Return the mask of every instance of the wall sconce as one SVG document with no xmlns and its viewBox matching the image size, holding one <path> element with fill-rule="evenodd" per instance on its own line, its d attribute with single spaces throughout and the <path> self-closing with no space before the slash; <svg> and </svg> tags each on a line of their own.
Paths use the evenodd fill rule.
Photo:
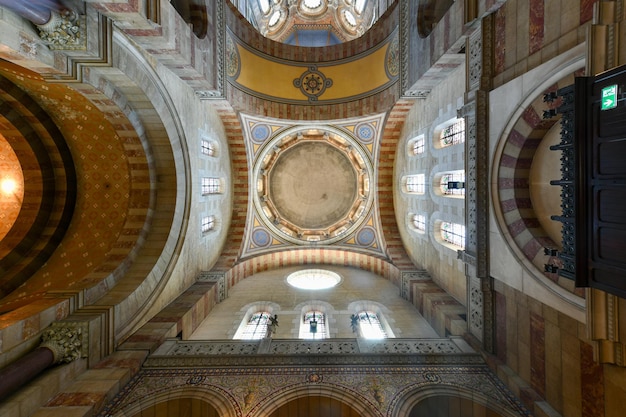
<svg viewBox="0 0 626 417">
<path fill-rule="evenodd" d="M 314 336 L 317 332 L 317 326 L 318 322 L 317 322 L 314 317 L 309 323 L 310 327 L 310 334 L 311 332 Z"/>
</svg>

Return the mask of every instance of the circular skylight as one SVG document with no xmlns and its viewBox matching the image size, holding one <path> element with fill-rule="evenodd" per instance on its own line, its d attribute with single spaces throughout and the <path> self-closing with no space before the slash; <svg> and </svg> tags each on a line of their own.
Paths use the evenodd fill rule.
<svg viewBox="0 0 626 417">
<path fill-rule="evenodd" d="M 288 284 L 298 289 L 311 290 L 319 290 L 332 288 L 341 282 L 341 276 L 331 271 L 319 269 L 307 269 L 292 273 L 287 278 Z"/>
</svg>

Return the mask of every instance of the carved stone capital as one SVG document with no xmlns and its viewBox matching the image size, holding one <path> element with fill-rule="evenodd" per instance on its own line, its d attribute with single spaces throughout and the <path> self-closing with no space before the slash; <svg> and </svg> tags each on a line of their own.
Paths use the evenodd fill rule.
<svg viewBox="0 0 626 417">
<path fill-rule="evenodd" d="M 51 17 L 49 21 L 42 25 L 37 25 L 40 32 L 40 37 L 51 49 L 58 50 L 86 50 L 86 35 L 84 18 L 80 16 L 73 10 L 66 9 L 60 12 L 51 11 Z"/>
<path fill-rule="evenodd" d="M 84 358 L 88 356 L 88 324 L 85 322 L 56 322 L 43 332 L 42 339 L 42 344 L 39 346 L 49 349 L 53 354 L 55 364 L 62 363 L 68 363 L 80 358 Z"/>
</svg>

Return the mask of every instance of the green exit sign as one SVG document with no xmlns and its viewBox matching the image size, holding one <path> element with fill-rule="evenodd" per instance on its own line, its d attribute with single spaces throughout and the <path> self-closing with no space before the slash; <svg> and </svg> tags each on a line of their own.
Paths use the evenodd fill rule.
<svg viewBox="0 0 626 417">
<path fill-rule="evenodd" d="M 618 85 L 612 85 L 606 87 L 601 90 L 602 94 L 601 105 L 601 110 L 608 110 L 617 107 L 617 97 Z"/>
</svg>

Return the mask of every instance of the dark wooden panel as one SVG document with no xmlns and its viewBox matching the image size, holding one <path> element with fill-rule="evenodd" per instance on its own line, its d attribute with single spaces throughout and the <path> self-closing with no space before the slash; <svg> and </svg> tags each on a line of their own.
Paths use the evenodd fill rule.
<svg viewBox="0 0 626 417">
<path fill-rule="evenodd" d="M 576 285 L 591 286 L 626 298 L 626 67 L 621 67 L 595 77 L 577 78 L 575 86 L 575 138 L 577 179 L 576 208 Z M 612 85 L 618 85 L 618 100 L 616 109 L 601 110 L 602 89 Z"/>
</svg>

